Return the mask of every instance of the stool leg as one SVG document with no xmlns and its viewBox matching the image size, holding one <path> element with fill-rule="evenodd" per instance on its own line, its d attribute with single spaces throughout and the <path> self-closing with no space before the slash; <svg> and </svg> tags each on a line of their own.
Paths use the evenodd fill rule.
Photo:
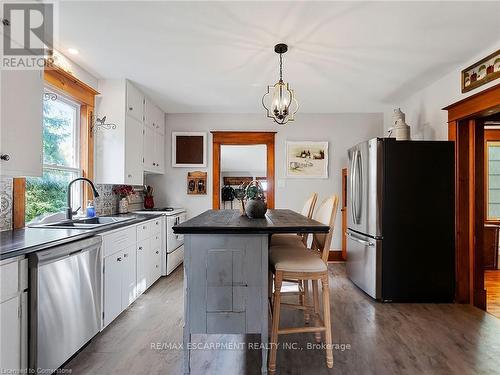
<svg viewBox="0 0 500 375">
<path fill-rule="evenodd" d="M 304 306 L 307 306 L 308 304 L 308 298 L 309 290 L 308 292 L 309 285 L 309 281 L 307 280 L 303 280 L 303 287 L 304 293 L 303 302 Z M 310 315 L 308 310 L 304 310 L 304 319 L 306 324 L 309 324 L 310 319 Z"/>
<path fill-rule="evenodd" d="M 269 360 L 269 372 L 271 375 L 275 373 L 276 367 L 276 361 L 278 338 L 278 334 L 280 315 L 280 300 L 281 296 L 280 294 L 282 283 L 282 274 L 280 271 L 276 271 L 274 283 L 273 313 L 272 322 L 272 328 L 270 344 L 271 344 Z"/>
<path fill-rule="evenodd" d="M 319 300 L 318 285 L 318 281 L 316 280 L 312 280 L 313 299 L 314 313 L 315 313 L 314 320 L 316 325 L 319 326 Z M 315 333 L 315 339 L 317 343 L 321 343 L 321 332 L 319 331 Z"/>
<path fill-rule="evenodd" d="M 328 280 L 328 275 L 326 275 L 321 278 L 322 286 L 323 305 L 324 313 L 324 317 L 323 317 L 326 330 L 325 332 L 326 354 L 326 360 L 328 369 L 333 367 L 332 339 L 331 323 L 330 314 L 329 289 Z"/>
</svg>

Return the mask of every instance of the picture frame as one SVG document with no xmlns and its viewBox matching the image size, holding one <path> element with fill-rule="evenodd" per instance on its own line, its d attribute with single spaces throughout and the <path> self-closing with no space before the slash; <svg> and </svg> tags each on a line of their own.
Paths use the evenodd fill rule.
<svg viewBox="0 0 500 375">
<path fill-rule="evenodd" d="M 207 166 L 207 132 L 172 132 L 172 167 L 184 168 L 203 167 Z"/>
<path fill-rule="evenodd" d="M 286 158 L 285 156 L 286 164 L 285 169 L 287 178 L 320 179 L 328 179 L 328 169 L 329 153 L 328 149 L 329 143 L 328 141 L 286 141 Z"/>
<path fill-rule="evenodd" d="M 462 70 L 461 75 L 461 92 L 464 93 L 470 91 L 479 87 L 500 77 L 500 49 L 495 52 L 487 56 L 478 62 Z"/>
</svg>

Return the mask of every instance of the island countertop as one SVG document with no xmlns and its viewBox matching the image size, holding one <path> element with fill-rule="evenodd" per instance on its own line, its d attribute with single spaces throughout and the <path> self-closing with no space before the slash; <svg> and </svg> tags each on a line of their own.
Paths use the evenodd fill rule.
<svg viewBox="0 0 500 375">
<path fill-rule="evenodd" d="M 300 214 L 288 209 L 272 209 L 267 211 L 265 218 L 255 219 L 251 219 L 246 216 L 242 216 L 238 210 L 209 210 L 193 218 L 173 227 L 174 233 L 179 234 L 262 234 L 285 233 L 310 233 L 315 232 L 326 233 L 330 229 L 327 225 L 308 218 Z"/>
</svg>

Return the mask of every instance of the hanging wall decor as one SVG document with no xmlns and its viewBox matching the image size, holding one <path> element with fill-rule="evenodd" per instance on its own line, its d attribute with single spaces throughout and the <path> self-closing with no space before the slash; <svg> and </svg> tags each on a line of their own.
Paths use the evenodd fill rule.
<svg viewBox="0 0 500 375">
<path fill-rule="evenodd" d="M 190 168 L 195 167 L 206 167 L 207 163 L 206 154 L 206 140 L 207 134 L 203 132 L 172 132 L 172 167 L 186 167 Z"/>
<path fill-rule="evenodd" d="M 294 141 L 286 141 L 286 176 L 290 178 L 328 178 L 328 142 L 324 142 L 302 141 L 298 142 Z"/>
<path fill-rule="evenodd" d="M 461 83 L 462 93 L 464 93 L 472 90 L 496 79 L 500 77 L 500 50 L 493 53 L 465 69 L 461 73 Z"/>
<path fill-rule="evenodd" d="M 187 194 L 192 195 L 206 195 L 207 193 L 206 189 L 207 185 L 207 172 L 196 171 L 192 172 L 188 172 L 187 179 Z"/>
</svg>

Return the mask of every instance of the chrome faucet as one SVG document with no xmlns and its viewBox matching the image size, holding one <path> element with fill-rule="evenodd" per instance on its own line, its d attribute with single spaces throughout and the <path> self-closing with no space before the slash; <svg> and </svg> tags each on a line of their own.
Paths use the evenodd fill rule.
<svg viewBox="0 0 500 375">
<path fill-rule="evenodd" d="M 66 215 L 66 219 L 68 220 L 72 220 L 73 214 L 76 214 L 78 210 L 74 211 L 72 210 L 71 205 L 71 187 L 73 183 L 80 180 L 89 183 L 93 191 L 94 198 L 100 197 L 93 183 L 90 179 L 84 177 L 80 177 L 70 181 L 67 187 L 67 200 Z"/>
</svg>

